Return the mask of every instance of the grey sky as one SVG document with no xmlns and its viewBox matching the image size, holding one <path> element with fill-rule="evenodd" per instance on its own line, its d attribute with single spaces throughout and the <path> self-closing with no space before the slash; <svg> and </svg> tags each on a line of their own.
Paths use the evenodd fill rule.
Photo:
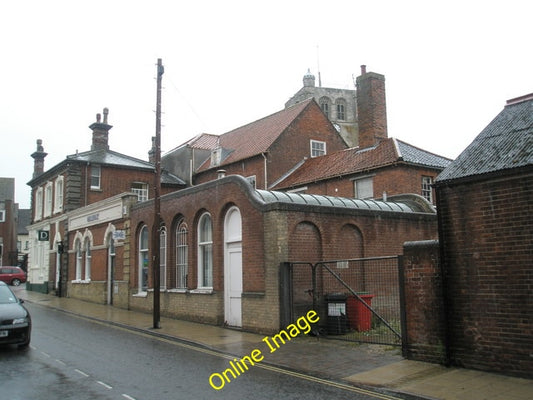
<svg viewBox="0 0 533 400">
<path fill-rule="evenodd" d="M 503 107 L 507 99 L 533 92 L 530 19 L 533 9 L 530 1 L 320 1 L 194 1 L 42 1 L 28 0 L 3 3 L 0 14 L 0 35 L 2 42 L 2 61 L 0 65 L 0 130 L 4 143 L 0 150 L 0 176 L 16 178 L 16 200 L 22 208 L 29 208 L 29 189 L 25 183 L 31 179 L 36 138 L 41 138 L 46 152 L 45 169 L 50 168 L 70 154 L 90 149 L 90 125 L 105 106 L 110 109 L 110 148 L 145 160 L 155 131 L 155 78 L 157 57 L 164 60 L 162 149 L 169 150 L 201 132 L 220 134 L 282 109 L 285 103 L 302 85 L 302 77 L 309 67 L 316 75 L 319 64 L 323 86 L 353 88 L 352 75 L 358 75 L 362 64 L 386 77 L 389 135 L 450 158 L 456 157 Z"/>
</svg>

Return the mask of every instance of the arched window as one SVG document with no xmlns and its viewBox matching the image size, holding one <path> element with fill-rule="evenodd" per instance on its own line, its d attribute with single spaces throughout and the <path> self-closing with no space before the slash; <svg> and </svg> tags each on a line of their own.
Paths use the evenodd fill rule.
<svg viewBox="0 0 533 400">
<path fill-rule="evenodd" d="M 108 249 L 107 256 L 107 304 L 112 305 L 113 303 L 113 288 L 115 276 L 115 259 L 116 257 L 115 242 L 113 238 L 113 232 L 109 232 L 107 236 Z"/>
<path fill-rule="evenodd" d="M 148 273 L 149 257 L 148 253 L 149 249 L 149 240 L 148 229 L 145 224 L 141 229 L 139 236 L 138 265 L 138 292 L 144 292 L 147 290 L 148 282 Z"/>
<path fill-rule="evenodd" d="M 76 271 L 75 278 L 77 281 L 81 280 L 82 274 L 82 263 L 83 265 L 82 258 L 82 251 L 81 242 L 78 238 L 75 243 L 76 265 Z"/>
<path fill-rule="evenodd" d="M 207 212 L 200 217 L 198 228 L 198 288 L 205 288 L 212 289 L 213 285 L 213 269 L 212 246 L 213 245 L 212 238 L 212 222 L 211 217 Z"/>
<path fill-rule="evenodd" d="M 166 249 L 167 245 L 167 233 L 166 229 L 163 225 L 160 229 L 160 286 L 161 289 L 166 289 L 166 276 L 167 268 L 166 270 L 167 259 L 166 255 L 167 255 Z"/>
<path fill-rule="evenodd" d="M 336 104 L 337 120 L 346 120 L 346 101 L 343 99 L 341 98 L 336 100 Z"/>
<path fill-rule="evenodd" d="M 89 282 L 91 278 L 91 246 L 90 239 L 87 237 L 85 240 L 84 246 L 85 256 L 85 275 L 84 279 Z"/>
<path fill-rule="evenodd" d="M 188 259 L 188 243 L 187 245 L 188 233 L 187 226 L 183 221 L 179 223 L 176 229 L 176 288 L 187 288 Z"/>
<path fill-rule="evenodd" d="M 322 110 L 327 117 L 330 118 L 330 104 L 331 102 L 329 98 L 325 96 L 319 99 L 319 104 Z"/>
</svg>

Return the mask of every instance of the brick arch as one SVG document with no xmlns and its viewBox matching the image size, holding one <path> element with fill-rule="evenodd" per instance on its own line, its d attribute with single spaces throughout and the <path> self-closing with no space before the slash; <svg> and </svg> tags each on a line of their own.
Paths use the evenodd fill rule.
<svg viewBox="0 0 533 400">
<path fill-rule="evenodd" d="M 317 226 L 309 221 L 302 221 L 296 225 L 289 239 L 289 259 L 292 261 L 303 261 L 315 263 L 322 260 L 323 253 L 322 252 L 322 236 Z"/>
<path fill-rule="evenodd" d="M 339 230 L 336 242 L 336 253 L 338 256 L 334 258 L 345 259 L 362 258 L 364 255 L 364 246 L 363 235 L 360 229 L 356 225 L 350 224 L 344 224 Z"/>
</svg>

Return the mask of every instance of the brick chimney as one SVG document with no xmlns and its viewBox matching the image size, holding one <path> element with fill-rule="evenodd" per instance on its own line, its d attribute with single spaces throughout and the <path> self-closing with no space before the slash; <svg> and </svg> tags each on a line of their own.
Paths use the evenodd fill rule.
<svg viewBox="0 0 533 400">
<path fill-rule="evenodd" d="M 366 71 L 366 65 L 361 65 L 361 75 L 356 78 L 358 119 L 359 135 L 359 148 L 366 148 L 377 144 L 388 137 L 387 128 L 386 102 L 385 89 L 385 78 L 383 75 Z"/>
<path fill-rule="evenodd" d="M 109 150 L 108 140 L 109 130 L 113 127 L 107 123 L 109 110 L 105 107 L 103 110 L 103 122 L 101 122 L 101 115 L 99 114 L 96 115 L 96 122 L 90 125 L 89 128 L 93 131 L 92 136 L 92 141 L 91 150 Z"/>
<path fill-rule="evenodd" d="M 43 140 L 39 139 L 35 142 L 37 143 L 37 147 L 36 151 L 30 156 L 35 159 L 34 160 L 34 167 L 33 178 L 35 178 L 40 175 L 44 172 L 44 159 L 47 155 L 42 145 L 42 141 Z"/>
<path fill-rule="evenodd" d="M 155 140 L 156 142 L 156 138 L 154 135 L 152 138 L 152 146 L 148 153 L 148 161 L 153 164 L 155 164 L 156 147 Z"/>
</svg>

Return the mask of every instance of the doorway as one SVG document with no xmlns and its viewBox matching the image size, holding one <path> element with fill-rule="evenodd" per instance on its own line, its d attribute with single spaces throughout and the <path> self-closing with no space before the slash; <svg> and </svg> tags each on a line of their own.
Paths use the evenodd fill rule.
<svg viewBox="0 0 533 400">
<path fill-rule="evenodd" d="M 224 297 L 225 321 L 227 325 L 234 327 L 242 327 L 242 292 L 243 288 L 242 269 L 242 223 L 240 211 L 237 207 L 231 207 L 226 215 L 224 227 L 225 246 L 224 263 Z"/>
</svg>

